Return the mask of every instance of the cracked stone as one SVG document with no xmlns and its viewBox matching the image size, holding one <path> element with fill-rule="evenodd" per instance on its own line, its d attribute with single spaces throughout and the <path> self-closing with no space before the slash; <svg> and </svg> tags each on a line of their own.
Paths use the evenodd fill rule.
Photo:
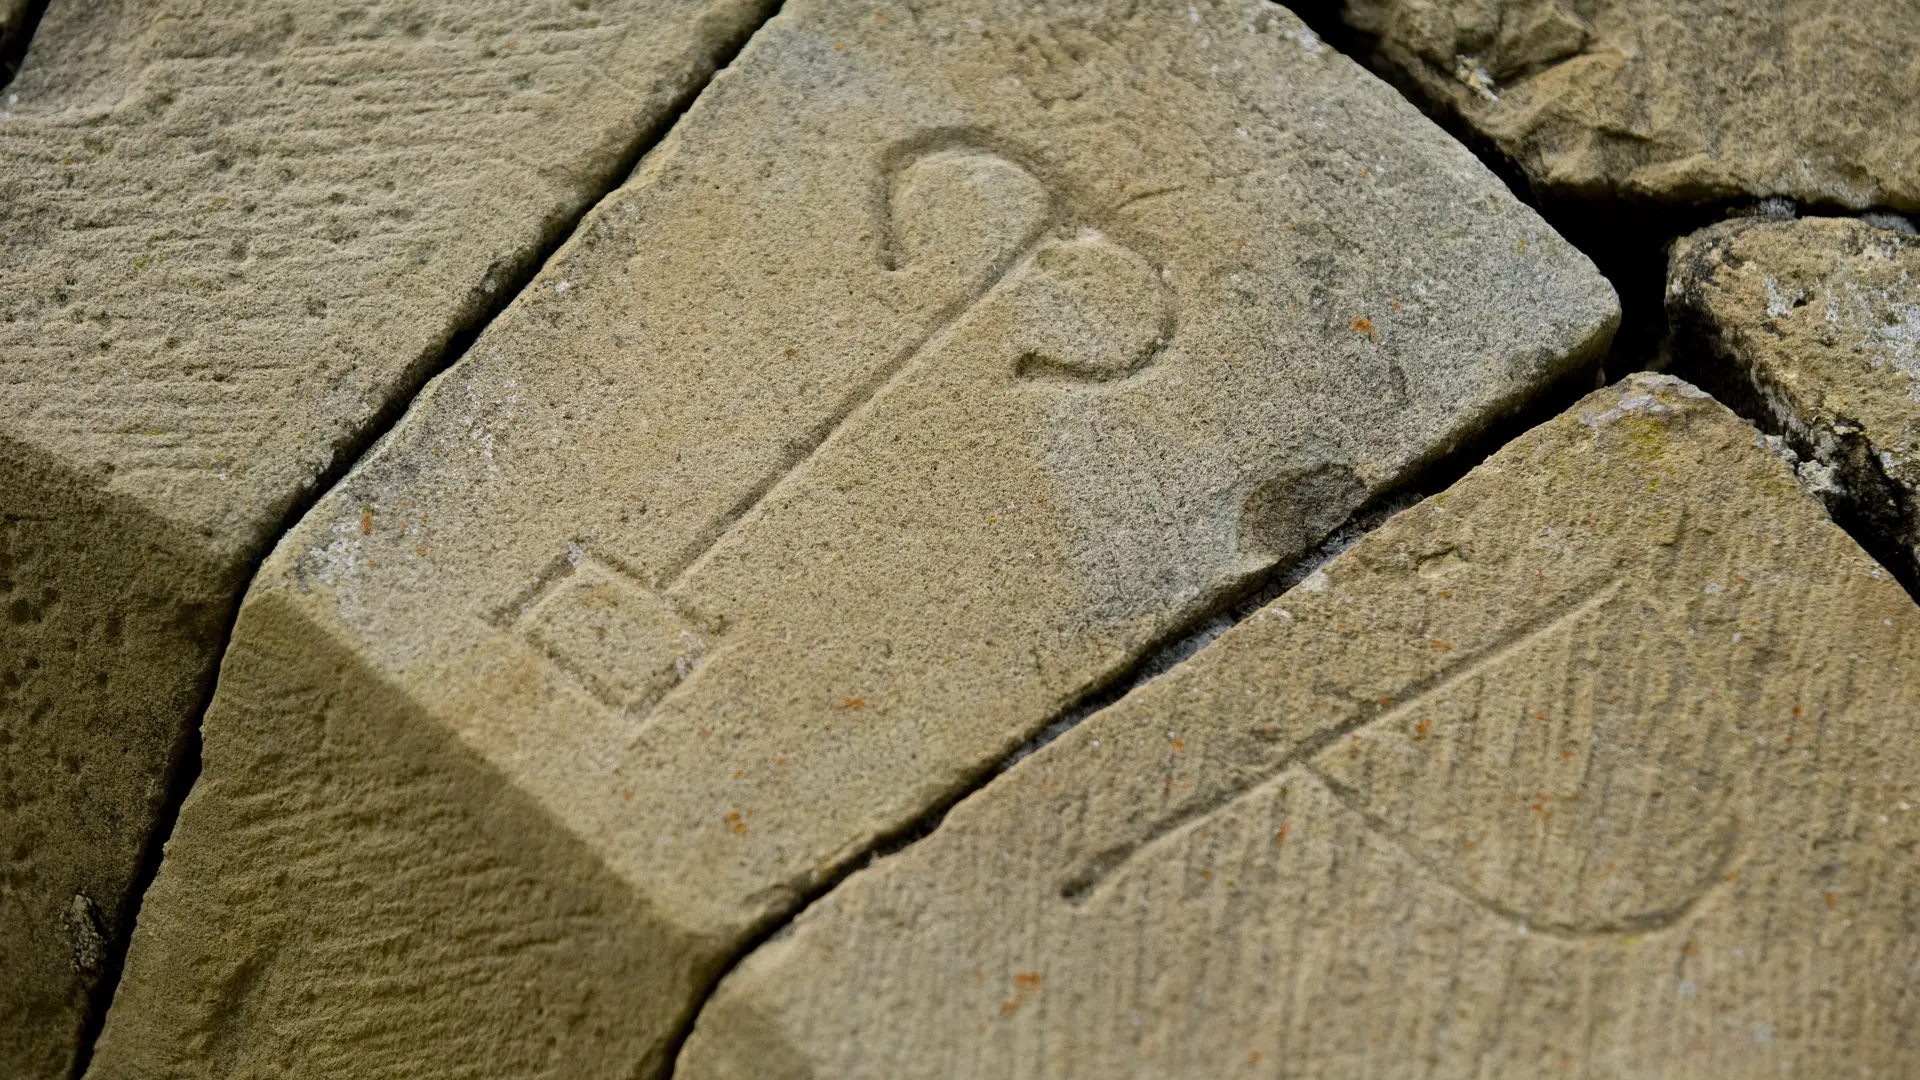
<svg viewBox="0 0 1920 1080">
<path fill-rule="evenodd" d="M 705 1006 L 674 1073 L 689 1080 L 942 1077 L 1334 1075 L 1536 1075 L 1543 1065 L 1575 1074 L 1698 1077 L 1901 1073 L 1914 1059 L 1920 1009 L 1909 989 L 1920 946 L 1910 928 L 1920 843 L 1920 607 L 1834 524 L 1752 428 L 1698 390 L 1668 376 L 1633 375 L 1510 443 L 1452 487 L 1404 512 L 1191 658 L 1070 731 L 955 807 L 932 835 L 854 875 L 737 966 Z"/>
<path fill-rule="evenodd" d="M 296 1070 L 335 1075 L 659 1075 L 700 999 L 738 951 L 1144 654 L 1314 544 L 1362 504 L 1604 351 L 1619 312 L 1608 284 L 1466 151 L 1279 7 L 1247 0 L 1205 8 L 971 0 L 893 9 L 791 0 L 506 312 L 274 551 L 245 601 L 205 730 L 204 766 L 149 893 L 93 1071 L 98 1077 Z"/>
<path fill-rule="evenodd" d="M 1851 219 L 1814 217 L 1788 221 L 1734 219 L 1677 240 L 1670 258 L 1667 305 L 1681 347 L 1710 360 L 1715 390 L 1747 402 L 1797 453 L 1802 477 L 1842 518 L 1858 522 L 1889 546 L 1898 569 L 1920 581 L 1920 237 Z"/>
<path fill-rule="evenodd" d="M 71 1073 L 95 984 L 124 940 L 137 877 L 248 574 L 319 478 L 416 386 L 444 349 L 591 199 L 617 182 L 637 143 L 760 17 L 758 0 L 484 3 L 316 3 L 309 0 L 49 4 L 20 75 L 0 92 L 0 881 L 0 1076 L 62 1079 Z M 77 943 L 69 902 L 88 896 L 87 943 Z M 0 39 L 17 27 L 22 5 L 0 1 Z"/>
<path fill-rule="evenodd" d="M 1497 146 L 1544 195 L 1618 196 L 1676 204 L 1723 198 L 1783 196 L 1805 203 L 1912 210 L 1920 206 L 1920 116 L 1911 106 L 1920 83 L 1920 30 L 1908 0 L 1780 0 L 1770 3 L 1700 0 L 1344 0 L 1344 21 L 1372 38 L 1381 57 L 1424 96 Z"/>
</svg>

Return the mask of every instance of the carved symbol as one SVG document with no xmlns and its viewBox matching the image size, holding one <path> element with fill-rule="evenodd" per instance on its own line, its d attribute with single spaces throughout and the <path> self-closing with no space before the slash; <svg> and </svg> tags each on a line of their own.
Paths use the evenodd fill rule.
<svg viewBox="0 0 1920 1080">
<path fill-rule="evenodd" d="M 610 706 L 632 710 L 644 710 L 693 671 L 706 648 L 691 622 L 666 598 L 642 587 L 598 560 L 582 559 L 581 564 L 553 587 L 525 614 L 525 634 Z"/>
<path fill-rule="evenodd" d="M 886 179 L 881 260 L 886 271 L 910 287 L 956 296 L 922 334 L 849 393 L 827 419 L 795 444 L 783 462 L 665 564 L 652 588 L 624 574 L 612 564 L 578 555 L 555 563 L 525 598 L 502 613 L 504 623 L 519 622 L 525 634 L 611 706 L 645 711 L 696 668 L 707 648 L 694 622 L 675 600 L 713 550 L 779 488 L 801 474 L 828 441 L 892 384 L 908 374 L 935 343 L 967 330 L 970 314 L 990 303 L 1012 305 L 1008 378 L 1087 385 L 1124 378 L 1145 367 L 1172 338 L 1173 304 L 1160 274 L 1140 255 L 1072 219 L 1031 172 L 1003 156 L 945 135 L 934 135 L 904 154 Z"/>
<path fill-rule="evenodd" d="M 1198 804 L 1170 816 L 1140 840 L 1100 853 L 1061 886 L 1061 897 L 1076 907 L 1088 903 L 1126 866 L 1150 850 L 1160 848 L 1276 784 L 1284 773 L 1303 767 L 1370 826 L 1449 889 L 1507 921 L 1520 921 L 1549 936 L 1579 937 L 1647 931 L 1676 922 L 1720 882 L 1733 855 L 1735 826 L 1718 798 L 1696 803 L 1671 823 L 1686 828 L 1689 836 L 1665 849 L 1629 832 L 1617 838 L 1635 864 L 1618 867 L 1618 878 L 1637 886 L 1628 896 L 1582 895 L 1550 900 L 1544 910 L 1534 894 L 1537 881 L 1514 879 L 1505 867 L 1478 881 L 1448 862 L 1421 856 L 1418 844 L 1369 807 L 1361 793 L 1335 775 L 1359 733 L 1398 731 L 1474 680 L 1496 675 L 1508 660 L 1567 635 L 1578 623 L 1596 616 L 1622 589 L 1617 579 L 1575 594 L 1573 600 L 1543 614 L 1504 640 L 1390 696 L 1389 703 L 1360 707 L 1345 721 L 1300 744 L 1266 769 Z M 1615 763 L 1584 782 L 1586 789 L 1630 785 L 1633 763 Z M 1658 775 L 1662 763 L 1654 762 L 1639 771 Z M 1454 768 L 1474 768 L 1473 761 L 1451 762 Z M 1459 753 L 1434 746 L 1435 753 Z"/>
</svg>

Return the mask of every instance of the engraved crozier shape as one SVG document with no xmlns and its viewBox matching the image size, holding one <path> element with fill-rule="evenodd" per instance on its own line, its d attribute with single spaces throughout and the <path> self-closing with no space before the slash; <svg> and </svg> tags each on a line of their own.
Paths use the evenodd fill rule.
<svg viewBox="0 0 1920 1080">
<path fill-rule="evenodd" d="M 922 152 L 896 171 L 888 187 L 886 264 L 889 269 L 953 283 L 986 272 L 980 290 L 955 317 L 956 321 L 1000 286 L 1017 309 L 1016 372 L 1020 377 L 1101 381 L 1124 377 L 1142 368 L 1172 337 L 1174 305 L 1159 273 L 1138 253 L 1077 222 L 1029 171 L 998 153 L 963 145 Z"/>
<path fill-rule="evenodd" d="M 589 555 L 519 616 L 523 634 L 613 707 L 644 712 L 681 684 L 720 643 L 682 614 L 689 604 L 698 611 L 704 561 L 777 493 L 807 483 L 827 441 L 869 421 L 865 406 L 945 355 L 978 355 L 966 347 L 950 353 L 956 336 L 1005 335 L 988 350 L 1010 359 L 999 378 L 1100 383 L 1139 372 L 1165 345 L 1173 332 L 1173 303 L 1159 272 L 1137 253 L 1092 229 L 1062 223 L 1051 194 L 1029 171 L 997 154 L 964 145 L 924 152 L 895 169 L 887 187 L 885 268 L 941 293 L 976 285 L 926 338 L 906 349 L 889 371 L 844 408 L 842 418 L 717 527 L 711 538 L 650 587 Z"/>
</svg>

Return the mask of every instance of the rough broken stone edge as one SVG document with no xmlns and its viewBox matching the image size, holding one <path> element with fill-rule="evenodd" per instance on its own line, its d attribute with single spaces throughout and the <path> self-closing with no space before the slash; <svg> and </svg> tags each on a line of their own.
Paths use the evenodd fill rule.
<svg viewBox="0 0 1920 1080">
<path fill-rule="evenodd" d="M 1707 311 L 1702 283 L 1713 275 L 1703 253 L 1712 240 L 1704 238 L 1690 254 L 1674 243 L 1669 254 L 1666 306 L 1673 347 L 1690 377 L 1706 387 L 1735 413 L 1757 426 L 1793 468 L 1803 487 L 1819 498 L 1831 518 L 1896 578 L 1908 592 L 1920 600 L 1920 530 L 1912 524 L 1920 519 L 1920 497 L 1889 479 L 1879 461 L 1880 449 L 1860 430 L 1841 432 L 1828 423 L 1801 417 L 1789 403 L 1784 388 L 1741 350 L 1733 332 L 1715 323 Z"/>
</svg>

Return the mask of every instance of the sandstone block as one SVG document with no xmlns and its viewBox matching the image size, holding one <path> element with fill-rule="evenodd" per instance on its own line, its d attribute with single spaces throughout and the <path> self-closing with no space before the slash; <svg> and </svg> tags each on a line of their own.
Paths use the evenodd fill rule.
<svg viewBox="0 0 1920 1080">
<path fill-rule="evenodd" d="M 1748 219 L 1725 222 L 1677 240 L 1670 258 L 1667 305 L 1681 348 L 1714 365 L 1715 390 L 1750 400 L 1784 438 L 1805 482 L 1823 495 L 1835 512 L 1890 548 L 1880 553 L 1912 581 L 1920 581 L 1920 238 L 1845 218 L 1808 218 L 1795 221 Z"/>
<path fill-rule="evenodd" d="M 1918 1055 L 1912 896 L 1920 881 L 1920 608 L 1826 516 L 1751 426 L 1672 377 L 1636 375 L 1512 442 L 1448 490 L 1403 513 L 1193 657 L 1052 742 L 952 810 L 932 835 L 854 875 L 738 966 L 703 1010 L 674 1075 L 696 1080 L 832 1077 L 1641 1076 L 1906 1075 Z"/>
<path fill-rule="evenodd" d="M 761 15 L 759 0 L 432 3 L 245 0 L 67 3 L 48 4 L 25 68 L 0 94 L 0 973 L 0 1076 L 67 1077 L 95 987 L 123 942 L 144 853 L 246 580 L 296 507 L 419 385 L 446 350 L 631 162 L 638 145 Z M 0 40 L 19 30 L 26 6 L 0 2 Z"/>
<path fill-rule="evenodd" d="M 1464 150 L 1280 8 L 1250 0 L 1198 6 L 977 0 L 899 7 L 792 0 L 712 85 L 626 186 L 605 199 L 543 274 L 276 549 L 246 602 L 207 724 L 205 765 L 148 899 L 95 1069 L 100 1076 L 189 1075 L 221 1067 L 336 1075 L 655 1075 L 717 974 L 745 945 L 1175 630 L 1317 540 L 1367 499 L 1604 348 L 1618 312 L 1606 282 Z"/>
<path fill-rule="evenodd" d="M 1566 196 L 1620 196 L 1673 204 L 1728 197 L 1777 196 L 1854 208 L 1920 206 L 1920 120 L 1911 104 L 1920 94 L 1920 29 L 1906 0 L 1780 0 L 1768 3 L 1710 0 L 1343 0 L 1344 21 L 1375 38 L 1384 57 L 1431 100 L 1498 146 L 1544 194 Z"/>
</svg>

